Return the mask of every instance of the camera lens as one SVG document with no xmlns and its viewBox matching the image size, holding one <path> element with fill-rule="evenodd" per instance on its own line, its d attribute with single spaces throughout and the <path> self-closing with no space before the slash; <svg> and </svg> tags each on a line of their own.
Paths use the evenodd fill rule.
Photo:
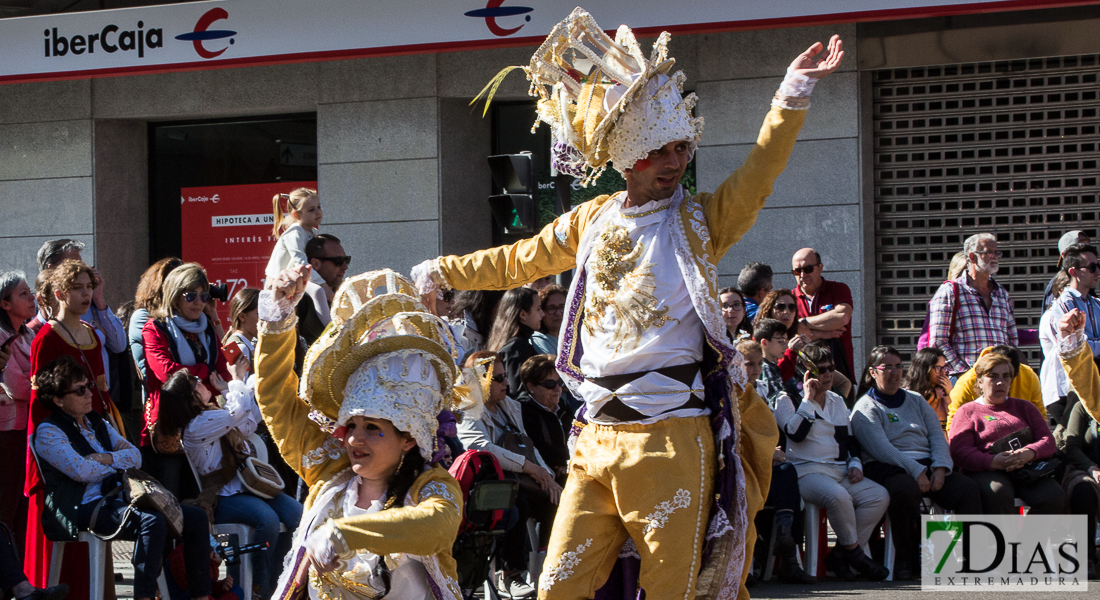
<svg viewBox="0 0 1100 600">
<path fill-rule="evenodd" d="M 229 302 L 229 290 L 227 284 L 211 284 L 209 293 L 212 297 L 222 302 Z"/>
</svg>

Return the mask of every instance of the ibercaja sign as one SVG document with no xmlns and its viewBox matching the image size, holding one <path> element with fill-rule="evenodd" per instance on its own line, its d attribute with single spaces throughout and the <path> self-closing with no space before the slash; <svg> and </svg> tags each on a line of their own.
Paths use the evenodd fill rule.
<svg viewBox="0 0 1100 600">
<path fill-rule="evenodd" d="M 1033 591 L 1084 592 L 1088 590 L 1087 559 L 1091 541 L 1087 539 L 1086 516 L 1082 515 L 939 515 L 922 517 L 921 568 L 922 591 Z"/>
</svg>

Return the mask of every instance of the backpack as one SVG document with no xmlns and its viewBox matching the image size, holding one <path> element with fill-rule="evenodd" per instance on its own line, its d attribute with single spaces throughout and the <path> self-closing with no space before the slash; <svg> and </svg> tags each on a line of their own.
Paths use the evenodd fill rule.
<svg viewBox="0 0 1100 600">
<path fill-rule="evenodd" d="M 958 312 L 959 292 L 958 284 L 952 280 L 948 280 L 943 283 L 952 285 L 954 303 L 953 301 L 949 330 L 949 342 L 953 342 L 956 332 L 956 317 Z M 922 331 L 916 346 L 917 351 L 930 346 L 930 308 L 926 310 L 926 317 L 923 324 Z"/>
<path fill-rule="evenodd" d="M 470 494 L 477 484 L 484 482 L 507 482 L 497 459 L 491 453 L 481 450 L 467 450 L 458 456 L 448 471 L 459 483 L 464 501 L 465 513 L 459 530 L 460 534 L 475 530 L 490 531 L 497 529 L 504 517 L 505 509 L 489 510 L 476 510 L 477 502 L 470 503 Z"/>
</svg>

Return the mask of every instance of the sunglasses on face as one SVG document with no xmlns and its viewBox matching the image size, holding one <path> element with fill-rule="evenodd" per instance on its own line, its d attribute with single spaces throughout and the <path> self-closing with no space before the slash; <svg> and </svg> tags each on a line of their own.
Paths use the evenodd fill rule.
<svg viewBox="0 0 1100 600">
<path fill-rule="evenodd" d="M 1100 271 L 1100 262 L 1095 263 L 1091 263 L 1081 268 L 1088 269 L 1089 272 L 1094 274 Z"/>
<path fill-rule="evenodd" d="M 807 275 L 812 273 L 819 265 L 818 263 L 813 265 L 808 265 L 800 267 L 796 267 L 792 268 L 792 274 L 796 276 L 803 274 Z"/>
<path fill-rule="evenodd" d="M 94 385 L 88 382 L 74 388 L 64 393 L 63 395 L 75 394 L 76 395 L 82 397 L 90 393 L 94 389 Z"/>
<path fill-rule="evenodd" d="M 194 376 L 190 379 L 192 379 L 192 383 L 193 389 L 198 389 L 199 385 L 203 382 L 202 381 L 199 377 L 195 376 Z"/>
<path fill-rule="evenodd" d="M 491 381 L 495 383 L 504 383 L 506 379 L 506 375 L 502 374 L 500 375 L 495 375 L 491 377 Z"/>
<path fill-rule="evenodd" d="M 722 305 L 723 310 L 735 311 L 740 310 L 744 308 L 744 303 L 727 303 Z"/>
<path fill-rule="evenodd" d="M 836 368 L 834 364 L 831 364 L 823 366 L 817 365 L 818 372 L 823 374 L 826 373 L 832 373 L 836 371 Z"/>
<path fill-rule="evenodd" d="M 182 299 L 187 303 L 194 302 L 197 298 L 201 298 L 201 300 L 204 304 L 209 302 L 211 299 L 211 295 L 207 292 L 187 292 L 182 295 Z"/>
<path fill-rule="evenodd" d="M 551 391 L 558 389 L 562 386 L 562 382 L 559 380 L 552 380 L 548 379 L 537 383 L 536 385 L 545 389 Z"/>
<path fill-rule="evenodd" d="M 886 372 L 899 371 L 903 370 L 903 366 L 899 364 L 900 365 L 881 365 L 872 367 L 872 369 L 877 370 L 881 372 Z"/>
<path fill-rule="evenodd" d="M 324 257 L 320 257 L 319 260 L 330 262 L 336 267 L 341 267 L 345 265 L 349 265 L 352 258 L 351 256 L 328 256 Z"/>
<path fill-rule="evenodd" d="M 774 305 L 774 310 L 778 312 L 789 311 L 797 311 L 797 305 L 793 303 L 778 303 Z"/>
<path fill-rule="evenodd" d="M 455 294 L 453 290 L 450 290 L 443 292 L 442 297 L 443 302 L 449 303 L 454 301 Z"/>
</svg>

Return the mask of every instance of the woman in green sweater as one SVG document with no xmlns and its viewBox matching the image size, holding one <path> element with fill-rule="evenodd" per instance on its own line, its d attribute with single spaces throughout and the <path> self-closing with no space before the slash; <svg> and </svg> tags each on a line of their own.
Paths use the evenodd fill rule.
<svg viewBox="0 0 1100 600">
<path fill-rule="evenodd" d="M 900 388 L 904 370 L 899 352 L 890 346 L 878 346 L 873 349 L 861 375 L 860 394 L 851 416 L 853 431 L 862 449 L 862 458 L 866 476 L 886 488 L 890 495 L 888 514 L 891 521 L 897 558 L 894 565 L 894 580 L 904 580 L 920 574 L 918 549 L 921 498 L 926 495 L 938 504 L 959 514 L 983 514 L 977 484 L 961 473 L 952 473 L 952 458 L 935 411 L 920 394 Z"/>
</svg>

